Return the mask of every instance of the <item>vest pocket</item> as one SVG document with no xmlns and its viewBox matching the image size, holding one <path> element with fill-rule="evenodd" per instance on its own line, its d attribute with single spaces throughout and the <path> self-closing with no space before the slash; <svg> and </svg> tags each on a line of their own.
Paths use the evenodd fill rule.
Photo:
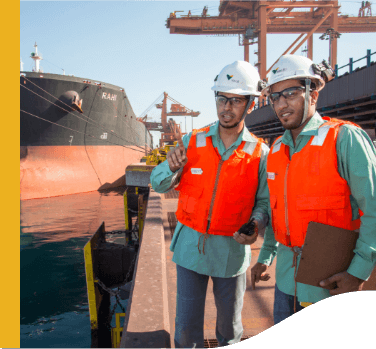
<svg viewBox="0 0 376 349">
<path fill-rule="evenodd" d="M 194 213 L 197 208 L 197 205 L 198 201 L 202 194 L 203 190 L 203 188 L 197 188 L 199 187 L 185 185 L 181 190 L 180 192 L 179 201 L 179 205 L 180 203 L 182 209 L 187 213 Z"/>
<path fill-rule="evenodd" d="M 222 201 L 218 206 L 217 204 L 212 216 L 211 227 L 215 230 L 225 232 L 228 236 L 228 232 L 232 232 L 232 234 L 248 221 L 251 215 L 254 204 L 251 200 L 252 196 L 250 195 L 227 195 L 225 201 Z"/>
<path fill-rule="evenodd" d="M 296 197 L 296 208 L 299 212 L 303 232 L 306 232 L 309 222 L 315 222 L 340 227 L 348 220 L 352 217 L 346 217 L 346 196 L 319 196 L 311 197 L 302 195 Z"/>
<path fill-rule="evenodd" d="M 223 208 L 223 210 L 221 210 L 217 216 L 218 218 L 218 224 L 223 227 L 232 227 L 236 226 L 240 224 L 240 226 L 244 224 L 246 222 L 242 223 L 243 219 L 242 218 L 242 213 L 245 210 L 244 205 L 239 202 L 235 202 L 237 203 L 226 203 Z"/>
<path fill-rule="evenodd" d="M 343 196 L 317 196 L 313 197 L 302 195 L 296 197 L 296 206 L 297 210 L 322 210 L 341 209 L 345 208 L 346 202 L 346 196 L 342 195 Z"/>
</svg>

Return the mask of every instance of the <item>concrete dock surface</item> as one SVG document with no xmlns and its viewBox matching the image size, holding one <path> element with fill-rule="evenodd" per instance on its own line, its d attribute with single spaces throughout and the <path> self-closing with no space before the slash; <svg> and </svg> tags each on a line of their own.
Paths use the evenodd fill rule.
<svg viewBox="0 0 376 349">
<path fill-rule="evenodd" d="M 256 283 L 256 290 L 252 290 L 251 281 L 251 267 L 247 271 L 247 283 L 242 314 L 242 319 L 244 330 L 242 339 L 248 338 L 257 334 L 273 326 L 273 308 L 275 277 L 275 262 L 268 270 L 271 277 L 268 281 Z M 173 344 L 176 303 L 176 265 L 172 260 L 173 253 L 169 249 L 172 234 L 171 229 L 175 226 L 169 222 L 169 218 L 176 212 L 178 199 L 177 198 L 168 198 L 174 196 L 170 194 L 163 194 L 162 197 L 163 227 L 164 226 L 167 275 L 168 281 L 168 293 L 171 343 Z M 215 334 L 216 314 L 216 309 L 212 289 L 213 287 L 211 279 L 209 279 L 205 310 L 205 318 L 204 329 L 205 345 L 210 344 L 210 348 L 216 346 L 217 342 Z M 257 260 L 259 251 L 263 242 L 262 233 L 252 247 L 252 260 L 251 265 L 255 264 Z"/>
<path fill-rule="evenodd" d="M 165 348 L 174 347 L 175 314 L 176 308 L 176 265 L 172 260 L 173 253 L 169 249 L 173 232 L 176 225 L 176 218 L 175 214 L 178 202 L 178 193 L 174 191 L 164 194 L 158 194 L 151 189 L 147 210 L 141 246 L 136 265 L 135 275 L 126 314 L 120 348 Z M 263 232 L 260 232 L 258 240 L 251 246 L 252 252 L 251 266 L 247 271 L 247 283 L 242 314 L 242 321 L 244 330 L 242 340 L 255 336 L 273 326 L 273 311 L 275 276 L 275 262 L 267 269 L 271 277 L 268 281 L 256 283 L 256 290 L 252 290 L 251 281 L 251 268 L 257 261 L 258 255 L 263 242 Z M 204 335 L 205 341 L 205 347 L 217 347 L 217 342 L 215 334 L 216 310 L 211 279 L 209 279 L 205 309 Z M 363 290 L 376 290 L 376 267 L 371 276 L 364 286 Z"/>
</svg>

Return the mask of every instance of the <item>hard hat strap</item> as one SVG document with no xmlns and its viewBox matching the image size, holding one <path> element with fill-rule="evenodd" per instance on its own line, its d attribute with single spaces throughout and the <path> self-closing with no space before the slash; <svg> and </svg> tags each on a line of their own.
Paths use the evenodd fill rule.
<svg viewBox="0 0 376 349">
<path fill-rule="evenodd" d="M 303 124 L 306 120 L 308 116 L 308 111 L 309 101 L 310 91 L 311 79 L 307 78 L 305 80 L 305 95 L 304 108 L 303 117 L 301 122 L 299 126 Z"/>
<path fill-rule="evenodd" d="M 244 120 L 247 114 L 247 112 L 251 105 L 255 99 L 255 96 L 248 96 L 250 97 L 245 109 L 241 120 Z"/>
</svg>

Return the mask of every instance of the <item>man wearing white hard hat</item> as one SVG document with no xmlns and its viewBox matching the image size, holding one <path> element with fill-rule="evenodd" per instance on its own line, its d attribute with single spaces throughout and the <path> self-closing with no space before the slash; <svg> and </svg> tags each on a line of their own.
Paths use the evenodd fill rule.
<svg viewBox="0 0 376 349">
<path fill-rule="evenodd" d="M 244 124 L 245 116 L 250 114 L 255 104 L 254 99 L 259 96 L 262 88 L 262 82 L 256 69 L 249 62 L 237 61 L 223 69 L 215 79 L 215 83 L 212 89 L 215 93 L 218 121 L 213 125 L 192 132 L 179 139 L 178 144 L 167 156 L 167 160 L 154 169 L 151 176 L 151 185 L 156 192 L 166 192 L 178 184 L 179 200 L 176 214 L 178 221 L 170 246 L 177 269 L 177 301 L 175 327 L 175 347 L 204 347 L 204 311 L 206 293 L 209 277 L 213 280 L 213 290 L 217 312 L 216 335 L 220 347 L 239 342 L 243 332 L 241 314 L 246 284 L 246 271 L 250 264 L 251 256 L 250 244 L 257 240 L 257 230 L 262 228 L 268 223 L 268 198 L 265 161 L 269 149 L 262 141 L 248 131 Z"/>
<path fill-rule="evenodd" d="M 275 113 L 285 129 L 284 134 L 275 141 L 270 150 L 267 161 L 267 178 L 270 197 L 270 209 L 271 221 L 265 232 L 264 242 L 259 255 L 258 261 L 251 271 L 252 287 L 265 275 L 268 267 L 277 255 L 274 309 L 274 323 L 278 323 L 302 308 L 302 303 L 314 303 L 330 296 L 347 292 L 361 290 L 364 281 L 368 279 L 376 263 L 376 151 L 367 134 L 358 125 L 341 120 L 322 117 L 315 110 L 320 91 L 334 76 L 333 70 L 326 62 L 316 65 L 309 58 L 293 55 L 286 55 L 281 57 L 271 71 L 267 85 L 262 92 L 268 98 Z M 336 288 L 330 290 L 296 282 L 295 277 L 308 225 L 311 221 L 350 230 L 359 229 L 359 235 L 351 264 L 347 271 L 336 274 L 319 283 L 323 288 L 335 283 Z"/>
</svg>

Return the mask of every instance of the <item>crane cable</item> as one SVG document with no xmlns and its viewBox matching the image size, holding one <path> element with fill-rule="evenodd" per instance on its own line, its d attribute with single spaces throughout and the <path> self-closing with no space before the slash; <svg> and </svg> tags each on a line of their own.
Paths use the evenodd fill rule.
<svg viewBox="0 0 376 349">
<path fill-rule="evenodd" d="M 153 107 L 155 106 L 155 105 L 160 99 L 163 95 L 163 92 L 147 109 L 138 117 L 140 118 L 144 117 L 149 110 Z"/>
</svg>

